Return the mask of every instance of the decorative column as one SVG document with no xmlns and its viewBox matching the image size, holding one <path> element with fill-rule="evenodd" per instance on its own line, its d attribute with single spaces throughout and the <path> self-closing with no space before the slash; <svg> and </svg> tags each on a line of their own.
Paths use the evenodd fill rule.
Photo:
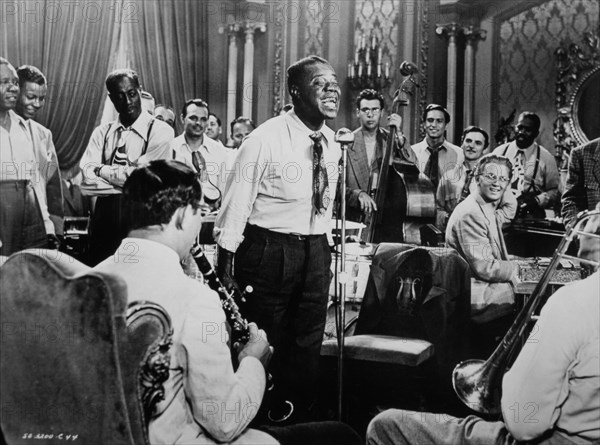
<svg viewBox="0 0 600 445">
<path fill-rule="evenodd" d="M 455 23 L 451 23 L 446 25 L 437 25 L 436 32 L 438 36 L 448 37 L 447 75 L 447 102 L 446 107 L 452 119 L 452 122 L 456 122 L 455 118 L 456 102 L 456 89 L 457 67 L 457 47 L 456 40 L 461 28 Z M 447 139 L 454 144 L 454 124 L 451 124 L 447 129 Z"/>
<path fill-rule="evenodd" d="M 240 24 L 235 23 L 224 26 L 219 26 L 219 33 L 227 32 L 229 42 L 228 59 L 227 92 L 227 115 L 226 128 L 236 117 L 237 85 L 237 60 L 238 56 L 237 35 L 240 29 Z"/>
<path fill-rule="evenodd" d="M 266 24 L 264 23 L 253 22 L 247 21 L 244 26 L 245 41 L 244 54 L 243 88 L 242 115 L 246 117 L 252 117 L 253 93 L 254 89 L 253 87 L 254 53 L 254 35 L 255 31 L 266 32 Z"/>
<path fill-rule="evenodd" d="M 478 40 L 485 40 L 487 32 L 484 30 L 474 28 L 474 26 L 464 27 L 462 31 L 466 39 L 466 44 L 464 58 L 464 69 L 463 122 L 463 126 L 473 125 L 474 111 L 474 98 L 475 86 L 474 82 L 475 64 L 475 48 Z"/>
</svg>

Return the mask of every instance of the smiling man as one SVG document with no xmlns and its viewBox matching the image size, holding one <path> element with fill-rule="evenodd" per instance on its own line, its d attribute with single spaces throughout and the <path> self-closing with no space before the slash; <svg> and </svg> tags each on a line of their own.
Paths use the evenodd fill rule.
<svg viewBox="0 0 600 445">
<path fill-rule="evenodd" d="M 215 238 L 218 244 L 218 273 L 225 282 L 230 280 L 235 251 L 235 278 L 243 288 L 250 284 L 255 291 L 242 308 L 244 314 L 266 331 L 275 349 L 272 366 L 275 387 L 271 399 L 269 417 L 274 421 L 295 422 L 306 417 L 313 398 L 325 322 L 330 278 L 331 255 L 327 240 L 336 188 L 341 149 L 334 139 L 334 132 L 325 124 L 326 120 L 335 118 L 338 112 L 341 92 L 335 71 L 327 61 L 317 56 L 309 56 L 291 65 L 287 72 L 287 86 L 294 105 L 293 110 L 265 122 L 244 139 L 236 159 L 244 174 L 229 177 L 221 210 L 215 222 Z"/>
<path fill-rule="evenodd" d="M 482 156 L 478 163 L 475 174 L 477 188 L 456 207 L 449 220 L 446 231 L 446 244 L 459 252 L 469 264 L 472 272 L 471 317 L 477 323 L 488 322 L 511 313 L 514 301 L 514 286 L 517 282 L 518 265 L 509 260 L 498 216 L 498 207 L 512 177 L 512 165 L 506 157 L 493 154 Z"/>
<path fill-rule="evenodd" d="M 422 141 L 412 146 L 412 148 L 418 160 L 418 166 L 421 172 L 423 173 L 431 180 L 434 190 L 437 190 L 439 179 L 447 172 L 455 168 L 463 162 L 464 158 L 462 150 L 457 146 L 451 143 L 445 139 L 445 132 L 447 127 L 450 122 L 450 116 L 447 110 L 443 106 L 436 104 L 427 105 L 423 114 L 423 124 L 426 136 Z"/>
<path fill-rule="evenodd" d="M 515 129 L 515 140 L 495 148 L 494 153 L 508 157 L 513 165 L 513 180 L 510 187 L 519 202 L 517 213 L 517 218 L 545 218 L 545 209 L 552 207 L 559 197 L 559 175 L 555 159 L 549 151 L 534 141 L 540 133 L 541 120 L 537 114 L 527 111 L 520 114 Z"/>
<path fill-rule="evenodd" d="M 18 71 L 5 59 L 0 58 L 0 149 L 2 190 L 1 191 L 2 201 L 0 234 L 3 244 L 0 252 L 3 256 L 26 248 L 43 247 L 58 248 L 59 244 L 56 234 L 62 232 L 62 200 L 58 162 L 50 131 L 31 119 L 43 105 L 46 93 L 46 79 L 37 68 L 29 66 L 20 67 Z"/>
<path fill-rule="evenodd" d="M 101 125 L 94 130 L 80 163 L 84 180 L 84 189 L 88 194 L 98 196 L 90 225 L 90 261 L 93 266 L 114 252 L 125 235 L 125 223 L 121 216 L 121 192 L 123 184 L 133 170 L 138 166 L 155 159 L 167 159 L 171 158 L 170 143 L 174 136 L 172 128 L 163 121 L 155 119 L 150 113 L 142 112 L 142 92 L 137 73 L 129 69 L 120 69 L 109 73 L 105 82 L 109 97 L 119 115 L 118 120 Z"/>
<path fill-rule="evenodd" d="M 191 99 L 185 103 L 180 117 L 185 131 L 171 142 L 171 147 L 173 158 L 193 168 L 199 176 L 203 190 L 203 211 L 210 212 L 219 208 L 226 181 L 226 175 L 229 170 L 229 155 L 216 141 L 207 136 L 206 132 L 210 115 L 208 104 L 201 99 Z"/>
<path fill-rule="evenodd" d="M 476 126 L 469 126 L 463 130 L 461 147 L 465 160 L 455 169 L 445 172 L 439 183 L 436 195 L 436 224 L 441 230 L 445 230 L 449 216 L 458 204 L 464 200 L 468 195 L 477 189 L 477 183 L 475 179 L 475 172 L 477 163 L 489 145 L 489 134 L 481 128 Z M 510 221 L 515 216 L 517 205 L 516 199 L 508 187 L 498 207 L 497 213 L 502 223 Z"/>
</svg>

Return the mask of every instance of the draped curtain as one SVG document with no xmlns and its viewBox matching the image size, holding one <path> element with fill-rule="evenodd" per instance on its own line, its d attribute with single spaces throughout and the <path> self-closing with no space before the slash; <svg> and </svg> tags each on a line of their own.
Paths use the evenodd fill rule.
<svg viewBox="0 0 600 445">
<path fill-rule="evenodd" d="M 207 2 L 194 0 L 174 0 L 152 1 L 136 0 L 135 4 L 139 11 L 139 20 L 128 24 L 128 41 L 130 45 L 143 88 L 154 96 L 156 102 L 172 106 L 178 119 L 181 108 L 186 100 L 194 98 L 206 99 L 209 85 L 207 64 L 208 56 L 208 25 Z M 182 128 L 179 121 L 178 128 Z"/>
<path fill-rule="evenodd" d="M 154 95 L 156 102 L 173 106 L 177 116 L 186 99 L 198 97 L 205 98 L 208 92 L 207 45 L 207 2 L 195 0 L 122 0 L 106 2 L 74 2 L 67 0 L 41 0 L 33 2 L 11 2 L 11 8 L 3 8 L 0 30 L 2 55 L 16 67 L 23 64 L 34 65 L 41 69 L 48 79 L 48 94 L 46 104 L 36 119 L 51 130 L 62 170 L 69 170 L 78 164 L 92 132 L 99 121 L 106 97 L 104 81 L 113 64 L 118 47 L 119 38 L 123 38 L 133 60 L 131 68 L 137 71 L 144 89 Z"/>
<path fill-rule="evenodd" d="M 16 67 L 25 64 L 37 66 L 46 76 L 48 81 L 48 94 L 45 106 L 35 119 L 52 131 L 61 169 L 66 170 L 77 164 L 94 127 L 105 96 L 104 82 L 113 44 L 117 39 L 115 35 L 119 32 L 117 11 L 121 8 L 121 2 L 80 2 L 49 0 L 39 0 L 34 2 L 11 2 L 3 7 L 2 22 L 0 34 L 2 38 L 2 56 L 6 58 Z"/>
</svg>

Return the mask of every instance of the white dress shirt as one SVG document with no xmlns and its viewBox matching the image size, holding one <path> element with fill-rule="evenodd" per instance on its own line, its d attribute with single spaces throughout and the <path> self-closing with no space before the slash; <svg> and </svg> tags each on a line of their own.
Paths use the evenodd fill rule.
<svg viewBox="0 0 600 445">
<path fill-rule="evenodd" d="M 323 135 L 323 155 L 327 170 L 331 201 L 324 215 L 317 214 L 312 202 L 313 162 L 313 143 L 309 136 L 315 132 L 305 125 L 294 112 L 290 110 L 287 114 L 270 119 L 247 136 L 239 150 L 233 166 L 233 174 L 229 176 L 221 209 L 215 223 L 214 237 L 220 246 L 230 251 L 235 251 L 244 238 L 243 233 L 247 223 L 281 233 L 295 233 L 304 235 L 329 233 L 331 217 L 339 174 L 338 167 L 342 149 L 334 140 L 334 131 L 324 124 L 319 130 Z"/>
<path fill-rule="evenodd" d="M 202 190 L 205 197 L 212 200 L 217 200 L 223 194 L 227 180 L 227 176 L 230 172 L 230 166 L 232 157 L 227 148 L 205 135 L 201 146 L 198 150 L 205 160 L 206 166 L 207 177 L 202 180 Z M 192 149 L 187 142 L 184 133 L 175 138 L 171 143 L 171 150 L 173 154 L 173 159 L 182 162 L 195 170 L 192 160 Z"/>
<path fill-rule="evenodd" d="M 445 140 L 440 148 L 438 157 L 439 177 L 440 178 L 449 171 L 454 169 L 461 165 L 464 161 L 464 155 L 462 149 L 446 140 Z M 417 157 L 417 166 L 422 173 L 426 174 L 425 169 L 431 154 L 428 148 L 427 138 L 412 146 L 411 147 Z"/>
<path fill-rule="evenodd" d="M 46 181 L 40 170 L 43 161 L 37 159 L 34 150 L 31 128 L 27 120 L 24 119 L 13 111 L 9 109 L 8 114 L 11 122 L 10 133 L 4 128 L 0 126 L 0 161 L 1 165 L 0 180 L 30 180 L 36 194 L 39 204 L 46 232 L 47 234 L 55 234 L 55 228 L 50 218 L 47 206 L 46 185 Z M 50 158 L 45 161 L 50 163 Z"/>
<path fill-rule="evenodd" d="M 118 140 L 119 132 L 122 132 L 125 142 L 128 160 L 133 167 L 157 159 L 170 159 L 170 144 L 174 136 L 172 127 L 164 122 L 154 118 L 148 113 L 143 111 L 135 122 L 128 128 L 124 127 L 120 120 L 115 121 L 99 126 L 94 130 L 80 163 L 84 180 L 83 185 L 93 186 L 102 183 L 93 171 L 95 167 L 102 165 L 109 165 Z M 123 183 L 132 167 L 124 166 L 114 166 L 118 171 L 114 173 L 119 175 Z M 100 194 L 120 192 L 120 188 L 103 187 Z M 146 153 L 142 155 L 146 142 L 148 142 Z M 149 135 L 149 127 L 153 120 L 152 128 Z"/>
</svg>

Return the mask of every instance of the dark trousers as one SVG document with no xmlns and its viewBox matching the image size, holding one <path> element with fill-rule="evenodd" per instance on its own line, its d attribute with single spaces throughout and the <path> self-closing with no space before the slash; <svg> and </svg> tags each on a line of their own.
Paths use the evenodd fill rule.
<svg viewBox="0 0 600 445">
<path fill-rule="evenodd" d="M 246 297 L 247 302 L 241 305 L 242 312 L 249 321 L 253 321 L 267 333 L 268 339 L 275 351 L 270 366 L 275 388 L 269 396 L 272 401 L 287 400 L 293 402 L 299 419 L 312 400 L 317 379 L 321 344 L 325 325 L 329 286 L 331 277 L 330 267 L 331 255 L 325 235 L 297 236 L 278 233 L 248 224 L 244 233 L 245 239 L 237 250 L 235 258 L 235 278 L 242 287 L 249 285 L 253 286 L 253 292 Z"/>
<path fill-rule="evenodd" d="M 0 239 L 2 243 L 0 250 L 0 255 L 8 256 L 17 251 L 30 248 L 47 248 L 46 232 L 40 206 L 32 184 L 29 180 L 2 180 L 0 184 Z"/>
<path fill-rule="evenodd" d="M 126 235 L 126 224 L 122 207 L 121 209 L 122 194 L 116 194 L 114 195 L 102 196 L 98 197 L 90 221 L 89 265 L 94 266 L 105 259 L 114 254 L 120 243 Z"/>
<path fill-rule="evenodd" d="M 340 422 L 329 421 L 323 422 L 315 422 L 303 423 L 282 427 L 256 427 L 272 436 L 283 445 L 361 445 L 364 443 L 361 437 L 349 426 Z"/>
</svg>

